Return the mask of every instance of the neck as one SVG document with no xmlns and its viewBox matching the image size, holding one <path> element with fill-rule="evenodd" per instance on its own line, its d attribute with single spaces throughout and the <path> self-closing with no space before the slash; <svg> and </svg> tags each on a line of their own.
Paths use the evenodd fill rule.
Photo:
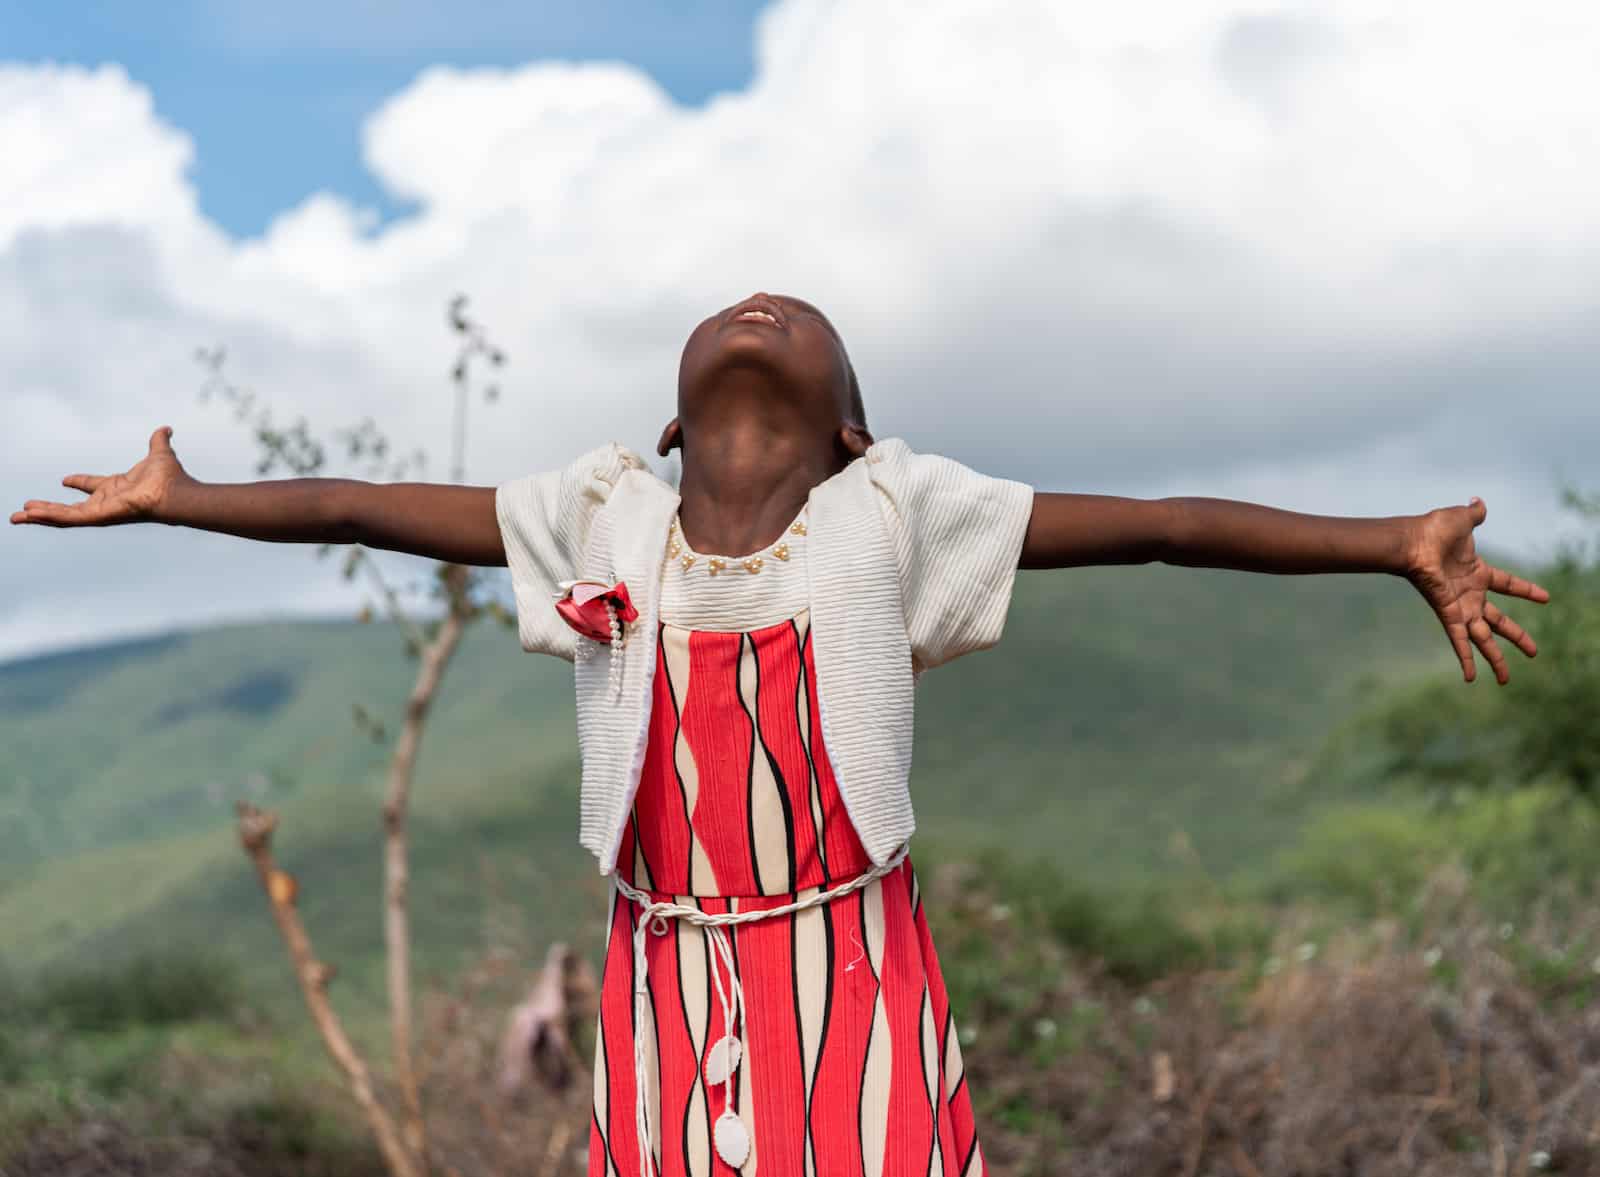
<svg viewBox="0 0 1600 1177">
<path fill-rule="evenodd" d="M 679 514 L 684 539 L 695 551 L 732 556 L 754 554 L 777 542 L 806 503 L 810 490 L 839 471 L 838 460 L 812 438 L 797 439 L 792 431 L 780 433 L 748 420 L 727 420 L 685 431 Z"/>
</svg>

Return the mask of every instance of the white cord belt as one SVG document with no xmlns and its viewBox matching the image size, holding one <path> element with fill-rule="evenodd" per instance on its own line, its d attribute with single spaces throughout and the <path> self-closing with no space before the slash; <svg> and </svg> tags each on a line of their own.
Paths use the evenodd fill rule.
<svg viewBox="0 0 1600 1177">
<path fill-rule="evenodd" d="M 816 891 L 802 899 L 773 908 L 711 914 L 696 907 L 655 899 L 623 880 L 617 871 L 611 875 L 618 892 L 643 907 L 634 930 L 634 1060 L 636 1095 L 636 1132 L 639 1143 L 641 1177 L 656 1173 L 651 1146 L 648 1097 L 645 1086 L 647 1071 L 644 1038 L 640 1031 L 648 1011 L 647 930 L 663 936 L 670 930 L 665 917 L 681 918 L 704 928 L 713 947 L 711 975 L 723 1016 L 724 1037 L 711 1047 L 704 1064 L 707 1082 L 724 1085 L 724 1110 L 715 1123 L 713 1136 L 716 1149 L 726 1163 L 738 1169 L 748 1157 L 752 1135 L 733 1110 L 731 1096 L 732 1076 L 740 1064 L 745 1002 L 735 968 L 732 946 L 724 927 L 798 912 L 846 895 L 893 871 L 908 854 L 908 844 L 902 844 L 883 865 L 875 866 L 836 888 Z M 726 987 L 718 968 L 719 960 L 728 977 Z"/>
</svg>

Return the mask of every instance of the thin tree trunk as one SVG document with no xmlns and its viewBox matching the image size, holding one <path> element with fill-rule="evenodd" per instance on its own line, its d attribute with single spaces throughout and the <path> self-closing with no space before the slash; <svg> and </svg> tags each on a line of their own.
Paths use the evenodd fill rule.
<svg viewBox="0 0 1600 1177">
<path fill-rule="evenodd" d="M 465 627 L 465 566 L 451 564 L 444 572 L 449 608 L 434 639 L 421 650 L 419 671 L 406 705 L 404 720 L 391 761 L 383 817 L 386 834 L 384 903 L 388 987 L 391 1011 L 391 1030 L 396 1078 L 403 1100 L 406 1143 L 427 1169 L 427 1150 L 419 1087 L 413 1057 L 413 1022 L 410 975 L 407 818 L 415 760 L 427 714 L 447 666 L 457 648 Z"/>
<path fill-rule="evenodd" d="M 393 1177 L 423 1177 L 415 1158 L 402 1142 L 394 1122 L 375 1097 L 367 1067 L 347 1037 L 325 993 L 334 969 L 317 959 L 295 906 L 296 885 L 292 877 L 275 866 L 271 852 L 271 839 L 277 823 L 276 814 L 258 809 L 247 801 L 240 801 L 237 806 L 239 839 L 254 864 L 287 947 L 308 1009 L 330 1054 L 346 1076 L 351 1091 L 366 1118 Z"/>
</svg>

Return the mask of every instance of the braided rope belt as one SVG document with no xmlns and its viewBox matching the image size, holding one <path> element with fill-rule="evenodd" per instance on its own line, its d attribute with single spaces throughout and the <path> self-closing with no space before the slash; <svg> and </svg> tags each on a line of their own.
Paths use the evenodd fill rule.
<svg viewBox="0 0 1600 1177">
<path fill-rule="evenodd" d="M 744 1019 L 744 995 L 734 967 L 733 949 L 725 928 L 802 911 L 847 895 L 894 871 L 907 856 L 909 846 L 903 843 L 885 863 L 871 868 L 835 888 L 816 891 L 802 899 L 773 908 L 714 914 L 669 900 L 657 900 L 623 880 L 615 871 L 612 876 L 617 891 L 642 907 L 633 935 L 634 965 L 634 1059 L 636 1098 L 636 1132 L 639 1143 L 641 1177 L 659 1172 L 653 1164 L 648 1096 L 645 1087 L 647 1064 L 643 1035 L 638 1032 L 648 1012 L 649 996 L 648 985 L 647 932 L 664 935 L 670 930 L 667 918 L 681 919 L 703 927 L 714 949 L 710 972 L 723 1016 L 724 1037 L 712 1046 L 704 1065 L 707 1082 L 724 1086 L 724 1109 L 713 1129 L 714 1144 L 723 1161 L 737 1169 L 749 1156 L 751 1133 L 732 1109 L 731 1090 L 733 1075 L 743 1060 L 740 1042 Z M 728 977 L 725 986 L 718 962 Z"/>
</svg>

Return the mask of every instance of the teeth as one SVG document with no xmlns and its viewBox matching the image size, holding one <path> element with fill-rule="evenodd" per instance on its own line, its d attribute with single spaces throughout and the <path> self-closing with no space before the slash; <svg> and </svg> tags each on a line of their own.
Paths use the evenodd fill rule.
<svg viewBox="0 0 1600 1177">
<path fill-rule="evenodd" d="M 742 319 L 758 317 L 777 326 L 777 321 L 775 317 L 768 312 L 760 310 L 753 309 L 742 313 L 737 317 Z"/>
</svg>

